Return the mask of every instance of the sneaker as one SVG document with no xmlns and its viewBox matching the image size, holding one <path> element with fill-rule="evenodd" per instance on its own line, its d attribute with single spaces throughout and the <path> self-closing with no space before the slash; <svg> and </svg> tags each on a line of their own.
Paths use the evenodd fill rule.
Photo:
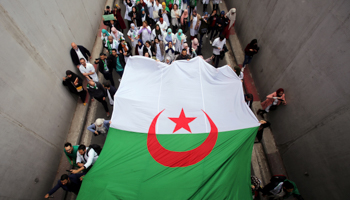
<svg viewBox="0 0 350 200">
<path fill-rule="evenodd" d="M 206 33 L 206 38 L 208 38 L 208 35 Z"/>
<path fill-rule="evenodd" d="M 242 74 L 243 73 L 245 68 L 243 67 L 241 70 Z"/>
<path fill-rule="evenodd" d="M 121 79 L 118 79 L 119 82 L 121 82 Z"/>
<path fill-rule="evenodd" d="M 209 40 L 209 43 L 212 44 L 212 42 L 213 41 Z"/>
</svg>

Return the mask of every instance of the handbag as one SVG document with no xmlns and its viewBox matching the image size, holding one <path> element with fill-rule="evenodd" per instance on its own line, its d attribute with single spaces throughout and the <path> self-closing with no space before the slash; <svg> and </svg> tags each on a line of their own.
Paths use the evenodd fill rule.
<svg viewBox="0 0 350 200">
<path fill-rule="evenodd" d="M 83 87 L 81 86 L 77 86 L 79 87 L 76 87 L 77 92 L 79 92 L 83 91 Z"/>
<path fill-rule="evenodd" d="M 153 17 L 154 19 L 158 19 L 159 18 L 158 11 L 153 11 Z"/>
<path fill-rule="evenodd" d="M 208 29 L 207 28 L 203 28 L 202 30 L 201 28 L 201 33 L 203 34 L 207 33 Z"/>
</svg>

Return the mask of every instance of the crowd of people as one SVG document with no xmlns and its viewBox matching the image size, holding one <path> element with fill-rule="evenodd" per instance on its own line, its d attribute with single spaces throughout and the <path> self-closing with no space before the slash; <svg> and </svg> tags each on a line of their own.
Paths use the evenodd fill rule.
<svg viewBox="0 0 350 200">
<path fill-rule="evenodd" d="M 107 102 L 113 107 L 114 95 L 117 91 L 113 77 L 113 70 L 119 75 L 121 81 L 128 58 L 133 55 L 144 56 L 169 65 L 177 60 L 189 60 L 195 57 L 199 56 L 212 65 L 217 68 L 227 49 L 225 44 L 230 34 L 234 34 L 234 26 L 236 18 L 236 9 L 232 8 L 227 13 L 218 10 L 219 0 L 212 0 L 213 8 L 211 14 L 207 12 L 210 0 L 201 0 L 203 11 L 200 15 L 197 10 L 197 0 L 158 0 L 122 0 L 126 10 L 123 17 L 120 5 L 116 4 L 112 10 L 108 5 L 104 11 L 104 16 L 113 15 L 114 19 L 103 21 L 107 28 L 101 30 L 101 38 L 104 48 L 99 57 L 94 62 L 97 66 L 98 71 L 103 74 L 105 81 L 101 84 L 94 66 L 90 63 L 91 54 L 85 47 L 72 43 L 70 53 L 72 61 L 87 81 L 86 91 L 83 86 L 83 79 L 70 70 L 66 70 L 66 75 L 63 79 L 63 84 L 68 87 L 71 92 L 79 95 L 84 105 L 86 105 L 87 92 L 92 102 L 94 98 L 102 104 L 108 118 L 110 114 Z M 77 194 L 84 176 L 91 168 L 98 158 L 101 149 L 100 145 L 93 144 L 88 147 L 82 144 L 74 146 L 67 142 L 64 146 L 64 151 L 73 170 L 66 170 L 72 174 L 63 174 L 55 187 L 46 194 L 44 198 L 48 198 L 60 187 L 66 190 Z M 252 175 L 252 193 L 260 192 L 272 199 L 293 195 L 299 199 L 302 199 L 295 184 L 285 177 L 271 178 L 271 182 L 262 189 L 260 185 L 261 181 L 256 177 Z M 258 110 L 257 114 L 264 118 L 264 114 L 274 109 L 281 104 L 286 104 L 284 90 L 281 88 L 268 96 L 262 104 L 263 110 Z M 252 58 L 259 50 L 257 39 L 253 39 L 245 48 L 245 56 L 243 67 L 236 66 L 232 69 L 242 81 L 243 79 L 243 72 L 246 66 L 251 62 Z M 99 118 L 87 128 L 94 136 L 107 135 L 111 121 L 103 118 Z M 203 38 L 208 38 L 212 48 L 212 55 L 206 59 L 202 57 Z M 257 135 L 258 143 L 262 138 L 263 129 L 270 126 L 270 122 L 261 120 Z M 251 109 L 253 101 L 253 95 L 247 93 L 244 97 L 247 104 Z M 126 36 L 130 41 L 130 43 L 125 40 Z M 190 37 L 185 36 L 189 33 Z"/>
</svg>

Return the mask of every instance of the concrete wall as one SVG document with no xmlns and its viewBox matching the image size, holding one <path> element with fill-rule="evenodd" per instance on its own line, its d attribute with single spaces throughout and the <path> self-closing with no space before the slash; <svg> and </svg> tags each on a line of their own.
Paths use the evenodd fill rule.
<svg viewBox="0 0 350 200">
<path fill-rule="evenodd" d="M 252 39 L 256 38 L 261 49 L 249 66 L 261 97 L 263 100 L 269 94 L 281 87 L 285 89 L 288 105 L 279 107 L 276 111 L 270 113 L 268 117 L 272 124 L 272 130 L 279 148 L 290 179 L 296 182 L 305 199 L 331 200 L 340 199 L 349 199 L 350 195 L 347 191 L 348 185 L 350 162 L 350 136 L 349 132 L 350 106 L 350 69 L 349 65 L 350 59 L 350 1 L 346 0 L 333 1 L 329 0 L 266 0 L 262 1 L 254 0 L 235 1 L 225 0 L 228 8 L 237 7 L 236 32 L 244 48 Z M 303 172 L 309 172 L 309 177 L 305 176 Z"/>
<path fill-rule="evenodd" d="M 51 187 L 62 151 L 68 129 L 74 113 L 77 98 L 73 97 L 61 83 L 67 69 L 77 71 L 71 60 L 69 52 L 71 41 L 91 49 L 98 30 L 105 1 L 89 0 L 40 0 L 36 1 L 18 0 L 0 1 L 0 42 L 1 46 L 0 53 L 1 62 L 0 85 L 1 96 L 0 101 L 0 125 L 1 129 L 0 152 L 0 199 L 41 199 Z M 36 178 L 40 179 L 38 183 L 33 182 Z"/>
</svg>

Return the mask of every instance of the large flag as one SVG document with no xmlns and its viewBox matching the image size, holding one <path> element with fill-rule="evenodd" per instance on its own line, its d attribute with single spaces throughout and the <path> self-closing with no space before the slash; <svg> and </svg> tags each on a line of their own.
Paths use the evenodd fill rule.
<svg viewBox="0 0 350 200">
<path fill-rule="evenodd" d="M 245 102 L 241 81 L 228 65 L 217 69 L 198 57 L 188 61 L 177 61 L 169 65 L 164 64 L 145 57 L 134 56 L 129 58 L 121 84 L 114 98 L 114 107 L 111 126 L 103 149 L 95 164 L 85 177 L 78 196 L 79 200 L 93 199 L 110 200 L 114 199 L 135 200 L 162 200 L 209 199 L 218 200 L 224 199 L 247 200 L 252 199 L 250 177 L 252 148 L 259 123 L 254 115 Z"/>
</svg>

